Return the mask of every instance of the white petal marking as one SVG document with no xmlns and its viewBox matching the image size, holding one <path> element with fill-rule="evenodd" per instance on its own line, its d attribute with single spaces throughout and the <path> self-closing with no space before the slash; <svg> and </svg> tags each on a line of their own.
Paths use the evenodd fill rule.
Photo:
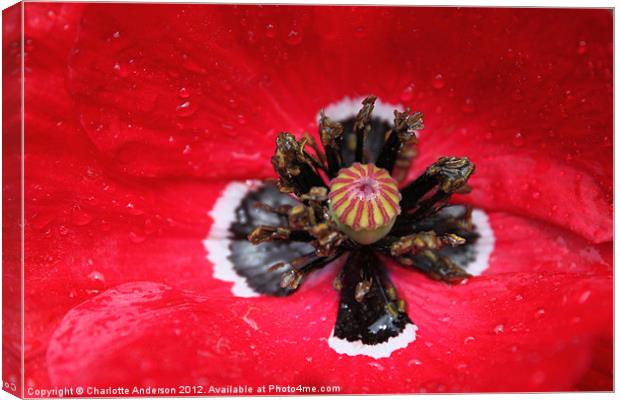
<svg viewBox="0 0 620 400">
<path fill-rule="evenodd" d="M 476 232 L 480 235 L 478 240 L 473 244 L 475 257 L 474 260 L 467 265 L 466 271 L 472 275 L 477 276 L 482 274 L 489 266 L 489 262 L 490 256 L 494 249 L 495 245 L 495 238 L 494 233 L 489 221 L 488 215 L 483 211 L 479 209 L 474 209 L 472 212 L 472 222 L 475 227 Z"/>
<path fill-rule="evenodd" d="M 346 97 L 339 101 L 329 104 L 324 109 L 324 114 L 333 120 L 342 121 L 356 116 L 362 106 L 362 101 L 367 97 L 365 96 L 353 98 Z M 391 124 L 394 119 L 394 109 L 401 110 L 401 111 L 405 109 L 402 105 L 396 104 L 384 103 L 377 98 L 372 115 Z M 320 119 L 320 113 L 317 116 L 317 123 Z"/>
<path fill-rule="evenodd" d="M 415 324 L 408 323 L 400 334 L 396 337 L 392 337 L 386 342 L 374 345 L 363 344 L 361 340 L 353 342 L 336 337 L 332 331 L 327 344 L 335 351 L 340 354 L 344 354 L 352 356 L 364 355 L 375 359 L 386 358 L 390 356 L 395 350 L 406 348 L 408 345 L 416 340 L 416 332 L 418 328 Z"/>
<path fill-rule="evenodd" d="M 209 214 L 213 220 L 213 224 L 207 238 L 203 240 L 203 244 L 207 252 L 207 259 L 214 265 L 214 278 L 224 281 L 233 283 L 232 292 L 235 296 L 242 297 L 256 297 L 260 295 L 249 287 L 246 279 L 235 272 L 229 257 L 231 255 L 230 248 L 229 228 L 235 217 L 235 211 L 241 201 L 248 192 L 256 186 L 256 183 L 233 182 L 226 187 L 217 201 Z"/>
</svg>

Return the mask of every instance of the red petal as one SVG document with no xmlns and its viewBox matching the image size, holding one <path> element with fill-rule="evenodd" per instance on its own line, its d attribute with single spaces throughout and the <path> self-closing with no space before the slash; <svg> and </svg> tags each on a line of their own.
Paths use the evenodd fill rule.
<svg viewBox="0 0 620 400">
<path fill-rule="evenodd" d="M 592 341 L 598 333 L 611 338 L 612 284 L 609 276 L 590 276 L 586 274 L 517 274 L 473 279 L 463 287 L 443 286 L 399 273 L 393 278 L 407 284 L 400 289 L 409 293 L 409 312 L 419 328 L 417 344 L 420 351 L 415 358 L 436 371 L 435 375 L 443 374 L 446 390 L 450 391 L 450 385 L 469 391 L 516 391 L 571 390 L 589 368 L 593 354 Z M 442 383 L 442 379 L 434 378 L 429 382 Z M 611 387 L 599 387 L 598 390 L 609 390 Z"/>
<path fill-rule="evenodd" d="M 611 307 L 612 287 L 608 276 L 557 274 L 539 277 L 528 273 L 496 278 L 479 278 L 463 286 L 450 287 L 431 282 L 417 282 L 409 298 L 409 311 L 419 328 L 416 342 L 384 359 L 342 356 L 330 349 L 326 340 L 333 326 L 336 304 L 336 294 L 327 286 L 301 292 L 287 299 L 261 298 L 246 300 L 202 296 L 151 283 L 128 284 L 111 290 L 78 306 L 67 315 L 54 335 L 48 351 L 50 376 L 55 385 L 208 385 L 240 384 L 261 385 L 276 379 L 282 385 L 340 385 L 343 393 L 430 391 L 554 391 L 571 389 L 587 368 L 592 356 L 590 345 L 593 333 L 611 334 Z"/>
<path fill-rule="evenodd" d="M 548 273 L 563 272 L 606 273 L 612 270 L 613 260 L 613 251 L 610 243 L 598 245 L 589 242 L 569 231 L 536 221 L 500 212 L 490 212 L 488 215 L 495 239 L 495 245 L 490 257 L 488 269 L 483 273 L 495 275 L 507 273 L 528 272 Z"/>
</svg>

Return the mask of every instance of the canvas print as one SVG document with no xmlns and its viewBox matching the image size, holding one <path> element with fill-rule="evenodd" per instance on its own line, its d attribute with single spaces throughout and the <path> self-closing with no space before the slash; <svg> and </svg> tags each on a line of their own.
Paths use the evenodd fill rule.
<svg viewBox="0 0 620 400">
<path fill-rule="evenodd" d="M 613 391 L 613 9 L 518 8 L 24 2 L 3 11 L 3 390 L 26 398 L 94 397 Z"/>
</svg>

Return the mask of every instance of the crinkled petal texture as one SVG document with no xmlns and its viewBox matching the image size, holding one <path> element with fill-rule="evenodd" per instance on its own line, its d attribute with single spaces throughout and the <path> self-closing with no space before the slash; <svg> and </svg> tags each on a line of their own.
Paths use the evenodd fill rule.
<svg viewBox="0 0 620 400">
<path fill-rule="evenodd" d="M 26 104 L 26 284 L 26 373 L 28 386 L 130 384 L 264 384 L 268 382 L 341 385 L 343 393 L 363 392 L 611 389 L 612 211 L 612 15 L 607 10 L 564 10 L 186 5 L 68 4 L 27 3 L 25 20 Z M 477 164 L 472 194 L 462 199 L 488 211 L 497 242 L 485 275 L 451 288 L 395 266 L 391 274 L 418 329 L 418 340 L 384 360 L 340 355 L 326 343 L 336 316 L 337 296 L 326 278 L 285 299 L 265 298 L 239 299 L 230 295 L 230 283 L 216 281 L 202 243 L 212 223 L 208 213 L 229 180 L 272 177 L 270 162 L 275 134 L 281 130 L 315 132 L 317 111 L 337 100 L 369 94 L 425 112 L 426 123 L 412 177 L 441 155 L 468 156 Z"/>
<path fill-rule="evenodd" d="M 289 301 L 268 297 L 251 300 L 205 296 L 149 282 L 129 283 L 110 290 L 78 306 L 67 314 L 54 334 L 47 353 L 51 381 L 57 385 L 149 385 L 209 385 L 264 384 L 275 379 L 280 385 L 337 385 L 343 393 L 503 391 L 569 390 L 588 368 L 593 358 L 589 348 L 593 340 L 590 332 L 609 328 L 611 324 L 611 289 L 607 283 L 608 276 L 576 275 L 557 273 L 534 279 L 528 274 L 482 278 L 460 287 L 441 287 L 413 276 L 397 276 L 410 281 L 415 290 L 407 290 L 410 313 L 420 327 L 416 342 L 386 358 L 351 357 L 337 354 L 326 343 L 334 322 L 337 301 L 329 285 L 300 292 Z M 597 313 L 591 313 L 591 305 L 607 304 Z"/>
</svg>

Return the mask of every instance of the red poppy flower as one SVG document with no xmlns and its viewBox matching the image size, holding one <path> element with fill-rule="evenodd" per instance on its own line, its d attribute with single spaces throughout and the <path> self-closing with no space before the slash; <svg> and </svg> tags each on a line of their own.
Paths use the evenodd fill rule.
<svg viewBox="0 0 620 400">
<path fill-rule="evenodd" d="M 24 7 L 25 117 L 25 395 L 46 396 L 35 390 L 54 387 L 171 386 L 281 385 L 340 386 L 340 393 L 602 390 L 612 389 L 612 15 L 604 10 L 181 5 L 77 4 L 27 3 Z M 278 132 L 317 132 L 319 111 L 344 124 L 369 93 L 378 96 L 373 124 L 390 124 L 384 113 L 407 107 L 424 112 L 425 129 L 419 133 L 419 153 L 405 182 L 411 182 L 442 156 L 468 157 L 477 167 L 469 182 L 473 192 L 452 199 L 473 208 L 475 243 L 449 256 L 474 276 L 463 284 L 450 285 L 382 259 L 399 296 L 408 304 L 397 333 L 371 342 L 336 332 L 339 295 L 330 285 L 346 261 L 339 259 L 311 275 L 291 296 L 258 295 L 262 293 L 288 294 L 266 269 L 301 248 L 255 250 L 243 237 L 229 235 L 235 222 L 244 236 L 265 217 L 247 206 L 256 200 L 287 201 L 269 187 L 246 181 L 275 178 L 271 162 Z M 18 26 L 4 31 L 5 75 L 19 65 Z M 5 350 L 17 360 L 20 345 L 4 342 Z M 7 382 L 18 379 L 6 367 Z"/>
</svg>

